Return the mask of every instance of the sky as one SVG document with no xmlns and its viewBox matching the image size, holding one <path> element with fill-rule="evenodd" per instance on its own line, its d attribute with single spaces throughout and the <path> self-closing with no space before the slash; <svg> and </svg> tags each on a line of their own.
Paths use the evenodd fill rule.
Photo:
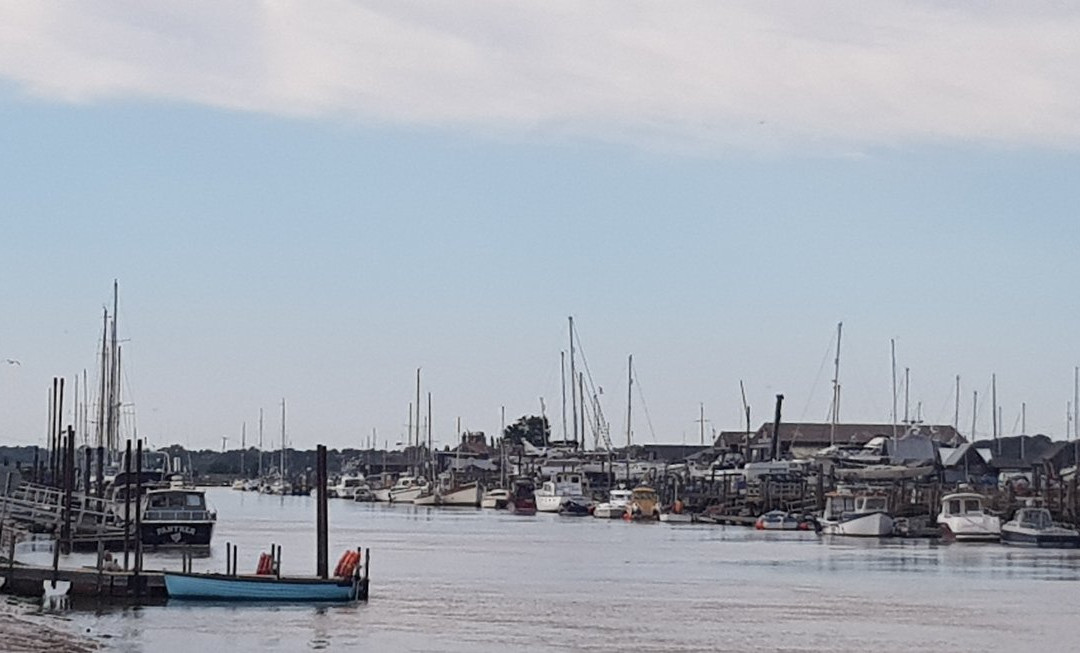
<svg viewBox="0 0 1080 653">
<path fill-rule="evenodd" d="M 708 432 L 743 428 L 742 380 L 755 427 L 772 418 L 775 395 L 785 394 L 784 420 L 825 421 L 829 415 L 837 323 L 842 322 L 840 420 L 888 423 L 892 418 L 891 341 L 895 341 L 902 418 L 904 369 L 910 371 L 909 414 L 937 424 L 956 420 L 955 377 L 960 376 L 959 430 L 991 433 L 991 375 L 996 374 L 1003 435 L 1025 430 L 1064 439 L 1079 353 L 1080 191 L 1080 11 L 1062 3 L 744 3 L 548 2 L 298 2 L 49 4 L 14 1 L 0 9 L 0 442 L 44 444 L 52 377 L 86 375 L 96 389 L 102 312 L 118 279 L 125 427 L 159 446 L 228 447 L 256 443 L 260 409 L 267 448 L 279 442 L 284 397 L 290 445 L 341 447 L 404 442 L 419 367 L 437 444 L 453 443 L 457 427 L 497 434 L 501 423 L 544 410 L 561 432 L 560 353 L 568 348 L 567 317 L 572 316 L 615 443 L 626 442 L 627 355 L 634 354 L 633 441 L 698 443 L 702 406 Z"/>
</svg>

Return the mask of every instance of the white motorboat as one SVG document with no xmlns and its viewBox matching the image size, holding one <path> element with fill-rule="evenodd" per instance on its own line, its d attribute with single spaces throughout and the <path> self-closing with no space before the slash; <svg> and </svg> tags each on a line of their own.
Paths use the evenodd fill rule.
<svg viewBox="0 0 1080 653">
<path fill-rule="evenodd" d="M 358 490 L 362 488 L 367 488 L 367 484 L 365 478 L 362 474 L 344 474 L 336 484 L 328 488 L 328 498 L 334 498 L 353 499 Z"/>
<path fill-rule="evenodd" d="M 393 503 L 412 503 L 421 496 L 428 493 L 429 485 L 426 479 L 422 477 L 404 476 L 399 478 L 393 486 L 376 491 L 375 496 L 377 500 Z"/>
<path fill-rule="evenodd" d="M 1019 509 L 1013 519 L 1001 526 L 1001 542 L 1008 545 L 1044 548 L 1080 548 L 1080 532 L 1054 524 L 1051 514 L 1047 508 L 1025 507 Z"/>
<path fill-rule="evenodd" d="M 500 488 L 485 491 L 481 500 L 481 508 L 490 509 L 503 509 L 507 508 L 511 496 L 508 490 Z"/>
<path fill-rule="evenodd" d="M 589 502 L 585 495 L 585 489 L 582 474 L 577 472 L 557 472 L 552 475 L 551 480 L 545 481 L 535 493 L 536 509 L 541 512 L 558 513 L 565 503 L 571 503 L 587 506 Z"/>
<path fill-rule="evenodd" d="M 803 519 L 796 515 L 780 510 L 774 510 L 765 513 L 759 516 L 755 523 L 755 530 L 783 530 L 787 531 L 798 530 L 808 530 L 810 522 Z"/>
<path fill-rule="evenodd" d="M 633 491 L 622 488 L 611 490 L 609 494 L 609 500 L 595 506 L 593 513 L 593 517 L 600 518 L 616 519 L 621 518 L 625 515 L 627 507 L 632 497 Z"/>
<path fill-rule="evenodd" d="M 820 521 L 821 533 L 829 535 L 872 537 L 884 537 L 891 536 L 893 531 L 893 519 L 888 512 L 887 497 L 881 494 L 865 493 L 854 493 L 845 488 L 828 494 L 824 514 Z"/>
<path fill-rule="evenodd" d="M 999 517 L 989 514 L 985 511 L 982 495 L 969 492 L 958 492 L 942 497 L 941 511 L 937 517 L 937 523 L 942 529 L 944 537 L 954 539 L 959 542 L 968 541 L 996 541 L 1000 539 L 1002 527 Z"/>
</svg>

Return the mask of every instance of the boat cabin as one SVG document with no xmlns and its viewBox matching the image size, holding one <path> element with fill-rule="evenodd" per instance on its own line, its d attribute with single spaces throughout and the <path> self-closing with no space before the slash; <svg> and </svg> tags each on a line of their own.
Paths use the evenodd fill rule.
<svg viewBox="0 0 1080 653">
<path fill-rule="evenodd" d="M 564 496 L 580 496 L 584 495 L 585 489 L 585 483 L 583 474 L 579 472 L 556 472 L 551 476 L 551 480 L 547 481 L 543 484 L 543 490 L 549 492 L 553 495 Z"/>
<path fill-rule="evenodd" d="M 1032 508 L 1022 508 L 1018 510 L 1014 519 L 1018 523 L 1021 528 L 1025 528 L 1037 530 L 1044 530 L 1054 526 L 1052 517 L 1049 511 L 1045 508 Z"/>
<path fill-rule="evenodd" d="M 888 500 L 885 495 L 875 494 L 853 494 L 849 492 L 836 492 L 828 495 L 824 515 L 828 519 L 837 519 L 845 515 L 856 514 L 865 514 L 879 512 L 888 513 Z"/>
<path fill-rule="evenodd" d="M 655 489 L 647 486 L 638 486 L 633 489 L 629 509 L 632 515 L 648 518 L 659 515 L 659 501 Z"/>
<path fill-rule="evenodd" d="M 942 513 L 946 516 L 980 515 L 985 513 L 983 503 L 983 496 L 971 493 L 945 495 L 942 500 Z"/>
<path fill-rule="evenodd" d="M 143 500 L 143 521 L 168 521 L 181 520 L 204 521 L 212 520 L 214 516 L 208 511 L 204 492 L 200 490 L 171 488 L 160 490 L 153 490 L 146 493 Z"/>
</svg>

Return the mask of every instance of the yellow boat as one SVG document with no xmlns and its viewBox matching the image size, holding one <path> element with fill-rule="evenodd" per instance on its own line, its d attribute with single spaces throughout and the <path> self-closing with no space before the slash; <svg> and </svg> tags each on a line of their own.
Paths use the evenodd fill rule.
<svg viewBox="0 0 1080 653">
<path fill-rule="evenodd" d="M 660 513 L 658 496 L 656 492 L 653 488 L 643 485 L 634 488 L 632 492 L 632 496 L 627 508 L 626 514 L 628 519 L 639 520 L 655 520 L 659 519 Z"/>
</svg>

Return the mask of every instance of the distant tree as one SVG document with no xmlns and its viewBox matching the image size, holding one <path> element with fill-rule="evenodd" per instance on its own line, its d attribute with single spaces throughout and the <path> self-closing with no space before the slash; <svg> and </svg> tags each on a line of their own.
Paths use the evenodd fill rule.
<svg viewBox="0 0 1080 653">
<path fill-rule="evenodd" d="M 546 417 L 534 416 L 523 416 L 514 423 L 507 426 L 502 434 L 507 443 L 516 445 L 526 441 L 534 446 L 541 447 L 550 437 L 550 425 Z"/>
</svg>

